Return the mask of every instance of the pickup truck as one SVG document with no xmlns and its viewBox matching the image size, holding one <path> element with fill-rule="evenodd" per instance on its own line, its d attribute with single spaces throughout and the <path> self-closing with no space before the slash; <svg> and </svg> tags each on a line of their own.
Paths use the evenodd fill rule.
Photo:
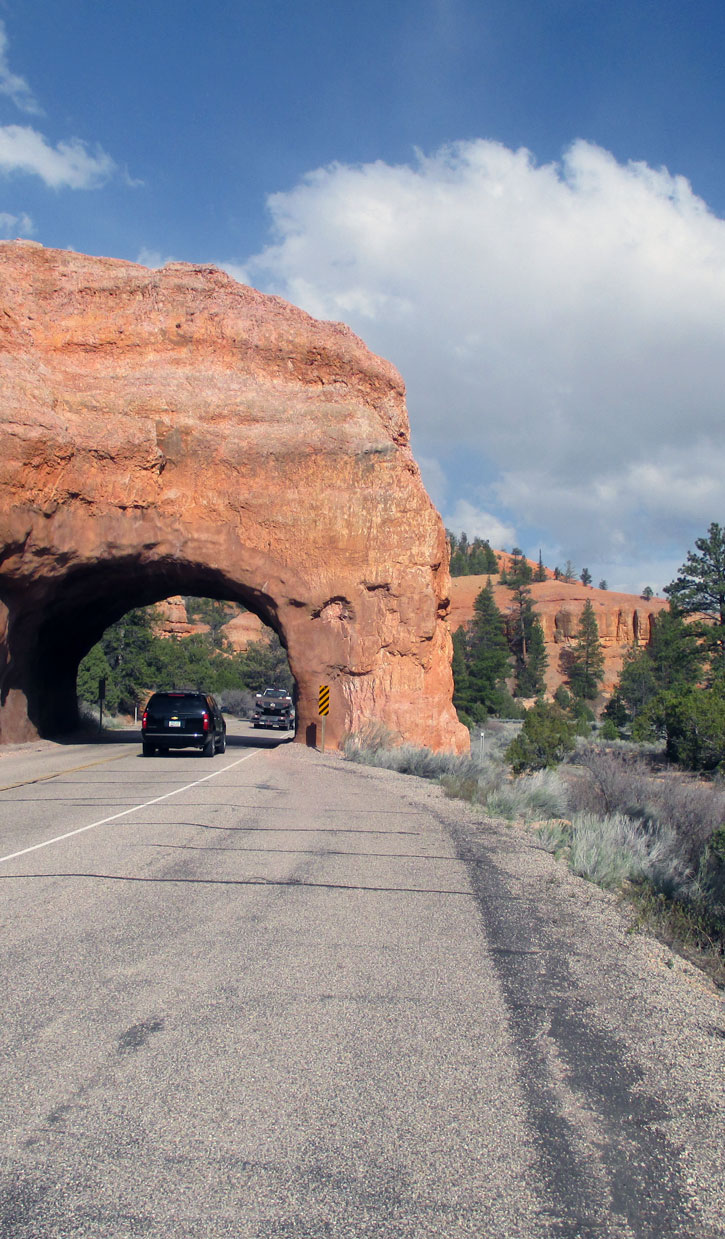
<svg viewBox="0 0 725 1239">
<path fill-rule="evenodd" d="M 255 709 L 251 720 L 255 728 L 266 728 L 284 730 L 293 730 L 295 726 L 295 711 L 291 696 L 287 691 L 270 687 L 265 689 L 263 693 L 255 695 Z"/>
</svg>

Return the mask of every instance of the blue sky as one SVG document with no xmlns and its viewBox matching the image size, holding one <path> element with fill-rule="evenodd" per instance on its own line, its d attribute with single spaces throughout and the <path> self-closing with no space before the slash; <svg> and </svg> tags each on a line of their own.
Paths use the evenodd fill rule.
<svg viewBox="0 0 725 1239">
<path fill-rule="evenodd" d="M 216 263 L 260 288 L 279 293 L 321 317 L 342 318 L 401 369 L 407 384 L 414 448 L 446 524 L 561 564 L 568 558 L 619 587 L 664 586 L 711 520 L 724 521 L 725 459 L 721 407 L 725 361 L 725 177 L 722 154 L 725 5 L 694 0 L 427 0 L 380 3 L 194 3 L 0 0 L 0 236 L 30 235 L 44 244 L 160 265 L 168 259 Z"/>
</svg>

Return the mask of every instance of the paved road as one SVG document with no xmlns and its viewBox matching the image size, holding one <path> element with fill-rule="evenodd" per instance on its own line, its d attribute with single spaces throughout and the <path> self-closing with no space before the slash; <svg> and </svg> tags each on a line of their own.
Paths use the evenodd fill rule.
<svg viewBox="0 0 725 1239">
<path fill-rule="evenodd" d="M 0 857 L 3 922 L 3 1026 L 0 1066 L 0 1234 L 18 1239 L 123 1239 L 130 1237 L 268 1239 L 419 1239 L 594 1239 L 600 1236 L 705 1239 L 723 1234 L 723 1058 L 725 1026 L 720 998 L 696 972 L 656 943 L 629 933 L 613 899 L 575 879 L 512 827 L 479 821 L 471 811 L 419 780 L 356 766 L 245 729 L 213 763 L 191 753 L 142 760 L 137 743 L 23 749 L 0 758 Z"/>
</svg>

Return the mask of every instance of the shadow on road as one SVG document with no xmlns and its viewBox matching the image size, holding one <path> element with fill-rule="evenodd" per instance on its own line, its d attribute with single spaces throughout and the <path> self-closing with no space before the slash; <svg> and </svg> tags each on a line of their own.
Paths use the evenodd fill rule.
<svg viewBox="0 0 725 1239">
<path fill-rule="evenodd" d="M 98 730 L 93 728 L 85 729 L 48 738 L 61 745 L 72 746 L 82 745 L 123 744 L 141 746 L 140 727 Z M 227 732 L 227 749 L 236 748 L 244 748 L 269 749 L 293 742 L 295 736 L 290 733 L 233 733 Z M 164 756 L 171 758 L 189 757 L 195 750 L 187 748 L 176 750 L 172 749 Z M 200 750 L 197 755 L 202 756 Z"/>
</svg>

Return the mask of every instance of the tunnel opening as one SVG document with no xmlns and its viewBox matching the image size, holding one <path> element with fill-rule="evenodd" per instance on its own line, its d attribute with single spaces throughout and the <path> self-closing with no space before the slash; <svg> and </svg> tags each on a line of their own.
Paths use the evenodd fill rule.
<svg viewBox="0 0 725 1239">
<path fill-rule="evenodd" d="M 103 718 L 108 726 L 137 725 L 151 694 L 158 692 L 193 692 L 213 695 L 224 714 L 251 721 L 258 712 L 257 696 L 271 687 L 287 693 L 294 703 L 297 694 L 287 655 L 276 633 L 261 622 L 255 613 L 236 603 L 187 595 L 169 598 L 150 607 L 133 609 L 109 627 L 79 663 L 76 692 L 81 723 Z"/>
<path fill-rule="evenodd" d="M 126 719 L 135 716 L 155 689 L 192 688 L 219 695 L 225 690 L 250 694 L 266 687 L 266 679 L 275 673 L 284 679 L 297 703 L 297 682 L 288 660 L 287 639 L 273 599 L 262 591 L 226 578 L 223 573 L 200 566 L 172 562 L 143 567 L 136 561 L 118 562 L 67 575 L 52 596 L 44 598 L 41 615 L 32 616 L 29 607 L 14 617 L 11 645 L 22 652 L 25 664 L 33 669 L 28 685 L 28 716 L 42 737 L 59 739 L 79 729 L 88 706 L 97 705 L 99 679 L 106 679 L 107 709 L 115 705 Z M 245 658 L 221 628 L 242 613 L 257 618 L 259 631 L 255 659 Z M 171 597 L 185 613 L 188 626 L 196 630 L 187 637 L 175 637 L 164 617 L 163 605 Z M 5 683 L 13 684 L 11 667 Z M 189 622 L 187 604 L 193 613 Z"/>
</svg>

